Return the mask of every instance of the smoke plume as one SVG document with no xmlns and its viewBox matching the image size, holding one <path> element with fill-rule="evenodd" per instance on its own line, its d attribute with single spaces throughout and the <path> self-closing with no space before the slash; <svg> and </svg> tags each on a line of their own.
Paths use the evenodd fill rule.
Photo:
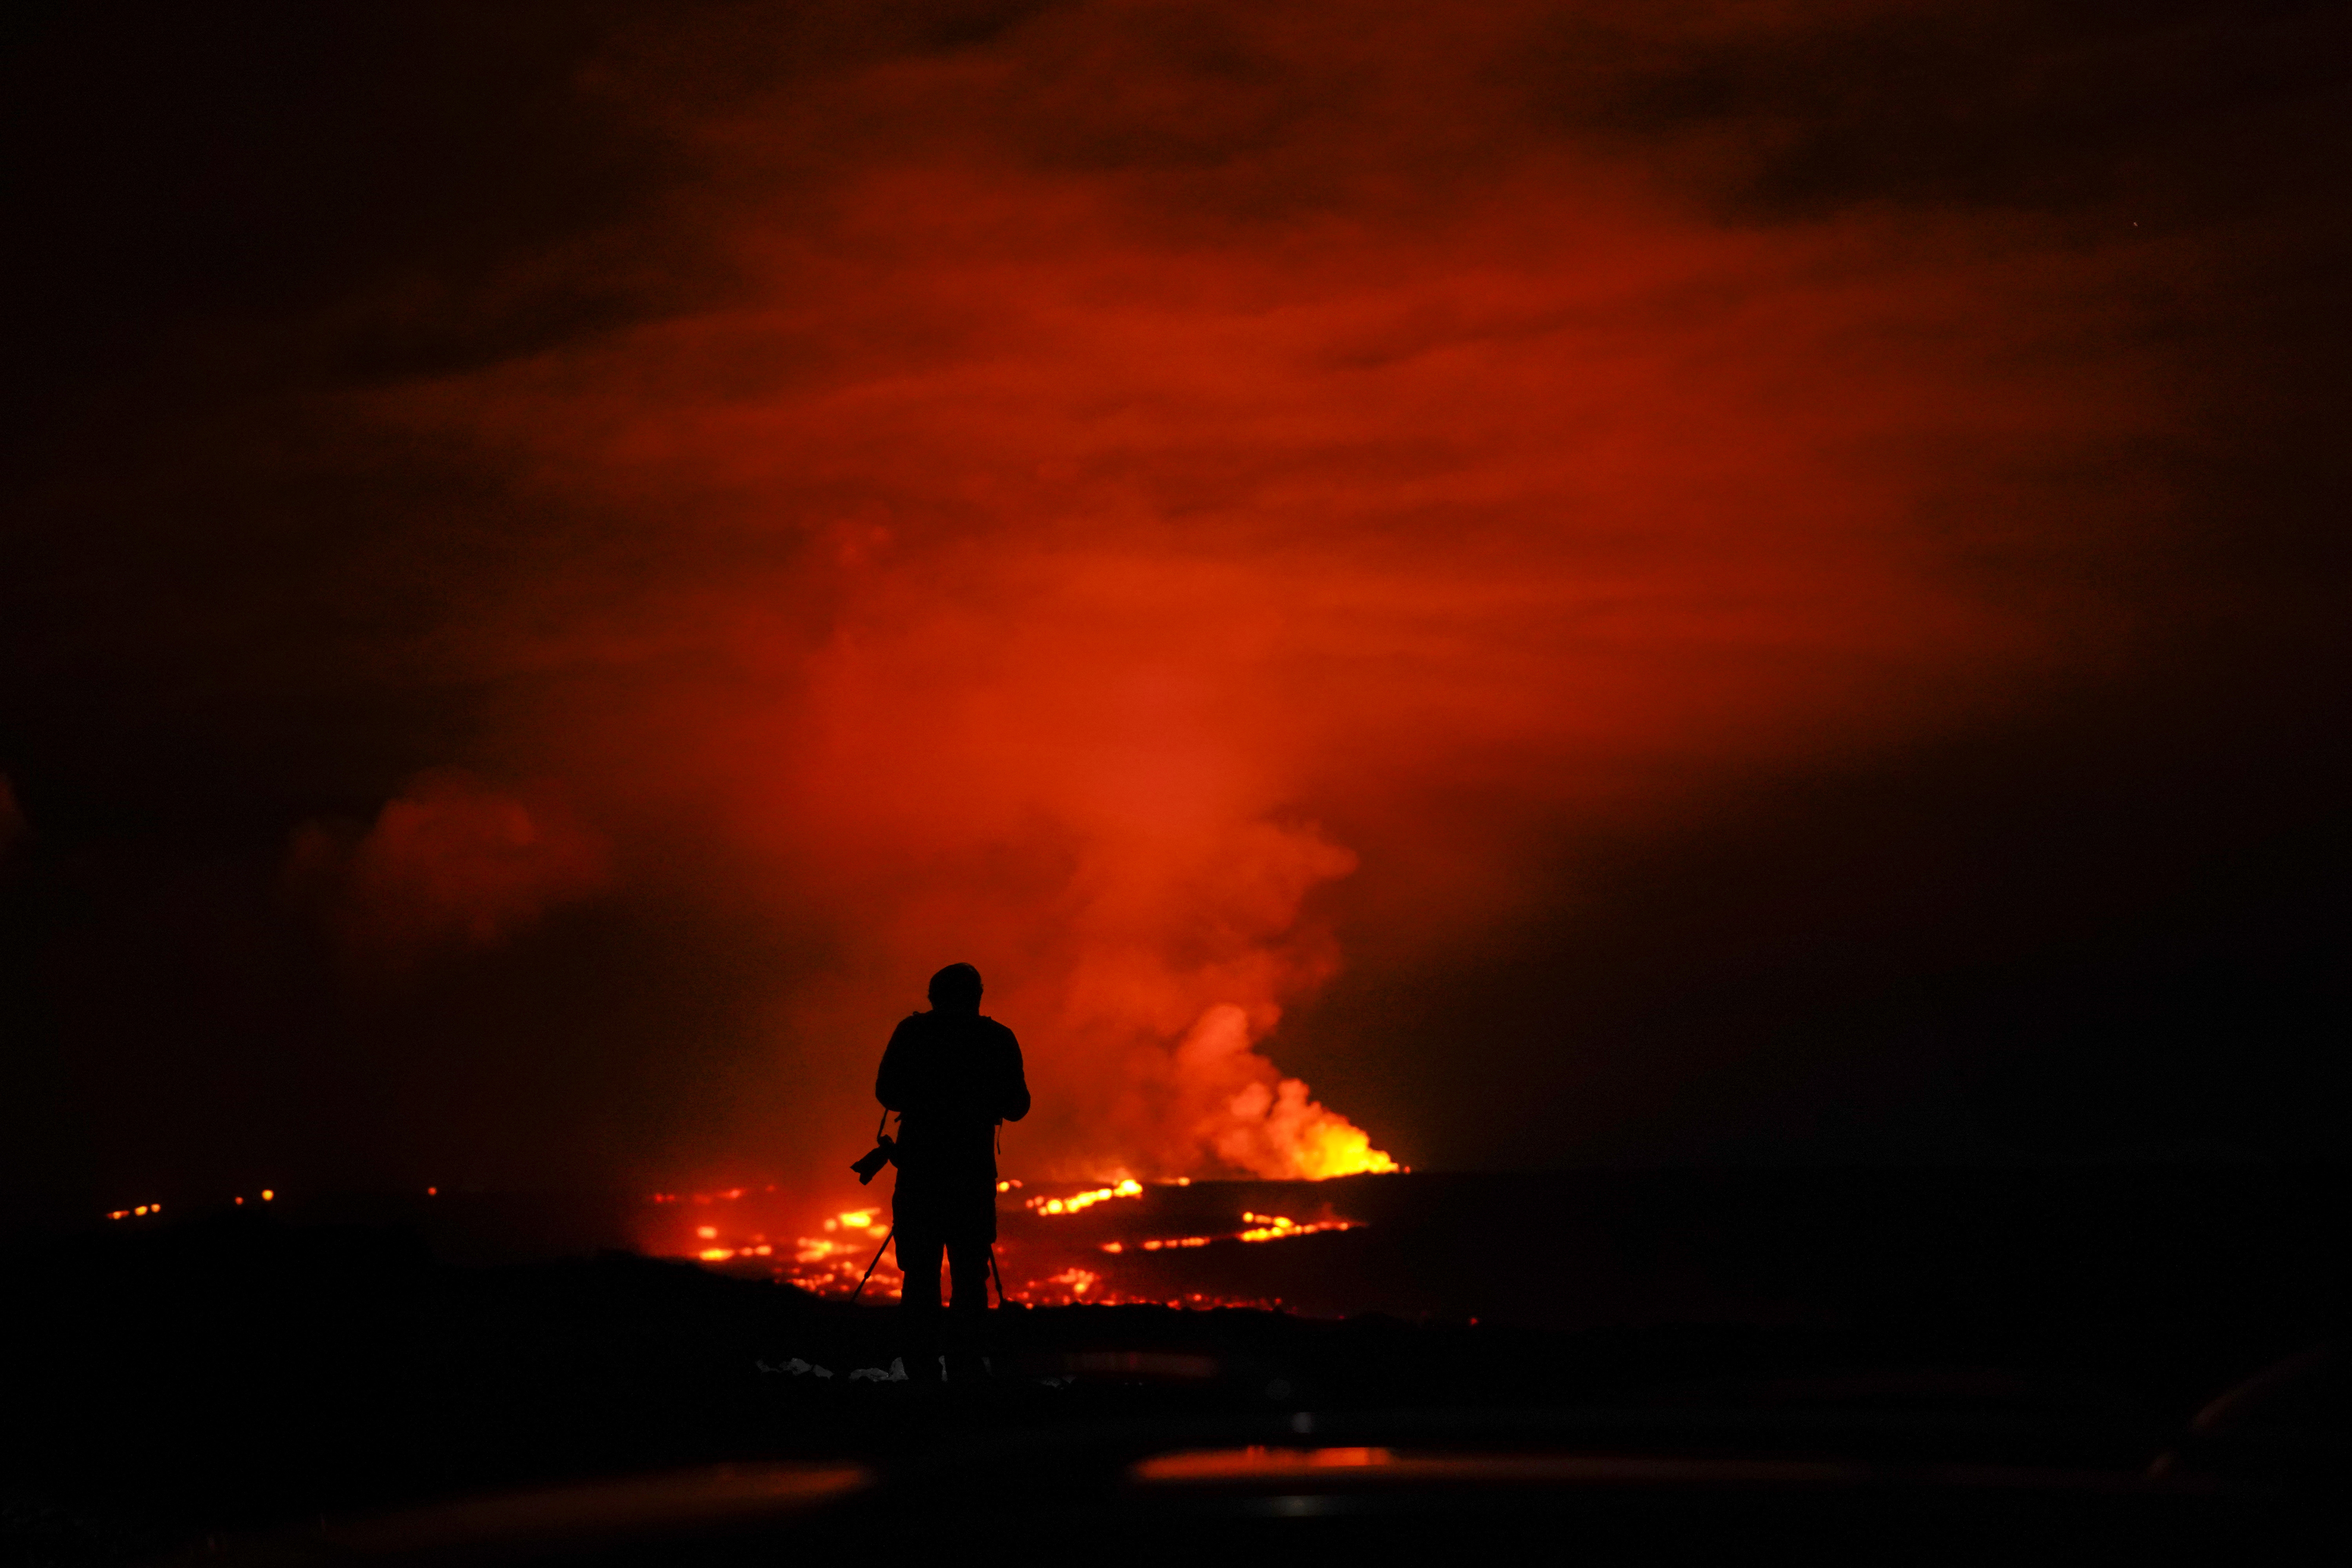
<svg viewBox="0 0 2352 1568">
<path fill-rule="evenodd" d="M 2341 274 L 2330 122 L 2340 18 L 1990 5 L 1084 1 L 530 8 L 352 5 L 163 15 L 130 33 L 66 8 L 1 69 L 27 146 L 21 395 L 0 432 L 13 548 L 0 584 L 0 748 L 38 834 L 0 796 L 6 1027 L 58 1063 L 28 1124 L 145 1182 L 400 1184 L 831 1183 L 865 1146 L 879 1048 L 939 966 L 971 961 L 1025 1049 L 1038 1110 L 1003 1142 L 1014 1175 L 1302 1174 L 1845 1137 L 1905 1141 L 1876 1111 L 1937 1100 L 1932 1059 L 2074 1041 L 2074 970 L 2040 954 L 2158 951 L 2113 931 L 2226 921 L 2227 891 L 2137 891 L 2180 857 L 2257 866 L 2261 789 L 2326 791 L 2309 679 L 2334 642 L 2335 351 L 2321 283 Z M 2230 1020 L 2269 984 L 2249 956 L 2204 1014 Z M 2114 1037 L 2165 1010 L 2126 965 Z M 2084 1104 L 2107 1104 L 2107 1058 L 2081 1056 Z M 2170 1020 L 2185 1061 L 2230 1031 Z"/>
<path fill-rule="evenodd" d="M 1279 1070 L 1279 1018 L 1345 964 L 1329 911 L 1347 907 L 1398 952 L 1465 943 L 1524 892 L 1528 821 L 1575 836 L 1637 825 L 1745 769 L 1893 746 L 1966 722 L 2107 640 L 2095 598 L 1985 570 L 2020 533 L 2095 533 L 2103 505 L 2063 478 L 2084 453 L 2144 427 L 2161 386 L 2096 338 L 2129 261 L 2011 216 L 1864 210 L 1742 223 L 1693 200 L 1682 169 L 1546 118 L 1560 85 L 1495 77 L 1533 21 L 1504 11 L 1470 28 L 1329 10 L 1086 7 L 1041 14 L 975 46 L 830 60 L 784 83 L 703 84 L 620 63 L 602 88 L 695 151 L 706 171 L 668 209 L 737 282 L 656 318 L 373 395 L 365 418 L 481 455 L 527 516 L 562 519 L 543 568 L 472 619 L 468 655 L 504 692 L 501 747 L 567 784 L 623 838 L 633 822 L 688 823 L 740 895 L 829 955 L 778 995 L 738 1078 L 731 1136 L 771 1149 L 801 1142 L 821 1108 L 855 1103 L 887 1023 L 940 963 L 977 962 L 1052 1104 L 1028 1147 L 1073 1169 L 1320 1174 L 1384 1163 L 1379 1142 Z M 422 921 L 496 931 L 553 885 L 585 885 L 567 854 L 500 847 L 487 807 L 389 807 L 360 869 Z M 403 869 L 429 843 L 466 869 Z M 1380 885 L 1350 903 L 1349 873 L 1371 861 Z"/>
</svg>

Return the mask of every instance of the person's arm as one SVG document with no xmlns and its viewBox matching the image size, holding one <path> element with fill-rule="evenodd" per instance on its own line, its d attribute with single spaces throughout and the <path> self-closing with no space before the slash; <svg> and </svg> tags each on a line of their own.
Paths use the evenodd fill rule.
<svg viewBox="0 0 2352 1568">
<path fill-rule="evenodd" d="M 1022 1055 L 1016 1038 L 1008 1028 L 1002 1031 L 1003 1063 L 995 1112 L 1003 1121 L 1018 1121 L 1032 1109 L 1032 1096 L 1026 1084 Z"/>
</svg>

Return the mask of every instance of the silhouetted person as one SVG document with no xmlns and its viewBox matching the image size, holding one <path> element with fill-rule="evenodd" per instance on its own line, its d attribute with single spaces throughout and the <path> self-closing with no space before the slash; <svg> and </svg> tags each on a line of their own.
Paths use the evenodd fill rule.
<svg viewBox="0 0 2352 1568">
<path fill-rule="evenodd" d="M 929 983 L 929 1011 L 913 1014 L 898 1024 L 884 1054 L 877 1081 L 877 1097 L 900 1118 L 894 1160 L 898 1168 L 893 1199 L 897 1257 L 904 1277 L 902 1300 L 908 1329 L 910 1376 L 935 1377 L 940 1343 L 940 1267 L 943 1250 L 949 1265 L 959 1358 L 975 1353 L 987 1301 L 990 1251 L 996 1236 L 994 1131 L 1001 1121 L 1021 1120 L 1031 1107 L 1019 1046 L 1011 1029 L 978 1013 L 983 983 L 973 966 L 960 963 L 940 970 Z"/>
</svg>

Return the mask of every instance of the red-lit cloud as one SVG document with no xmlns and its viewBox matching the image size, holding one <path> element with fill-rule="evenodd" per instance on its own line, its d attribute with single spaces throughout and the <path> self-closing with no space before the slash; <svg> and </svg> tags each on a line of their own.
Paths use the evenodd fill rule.
<svg viewBox="0 0 2352 1568">
<path fill-rule="evenodd" d="M 1581 131 L 1513 61 L 1539 20 L 1307 9 L 1091 6 L 1047 13 L 972 47 L 837 64 L 772 87 L 719 89 L 676 58 L 613 65 L 604 90 L 673 130 L 703 171 L 664 210 L 662 244 L 706 247 L 738 281 L 653 320 L 364 397 L 361 418 L 487 455 L 524 516 L 567 519 L 527 586 L 456 616 L 446 656 L 499 692 L 489 751 L 519 771 L 557 778 L 625 860 L 685 835 L 731 900 L 823 938 L 824 978 L 782 984 L 735 1079 L 740 1104 L 682 1154 L 822 1163 L 891 1022 L 940 963 L 977 962 L 1046 1095 L 1024 1160 L 1076 1170 L 1308 1169 L 1316 1138 L 1391 1140 L 1367 1108 L 1315 1105 L 1279 1072 L 1281 1016 L 1347 964 L 1329 914 L 1348 907 L 1396 951 L 1464 943 L 1526 894 L 1535 849 L 1693 811 L 1742 773 L 1902 745 L 1996 711 L 2040 681 L 2113 653 L 2124 630 L 2078 574 L 2126 504 L 2071 477 L 2169 419 L 2165 380 L 2118 333 L 2139 257 L 2012 213 L 1861 205 L 1805 216 L 1726 216 L 1692 172 L 1719 153 Z M 353 875 L 409 927 L 493 935 L 604 874 L 587 840 L 515 841 L 507 805 L 463 793 L 394 803 L 359 853 Z"/>
<path fill-rule="evenodd" d="M 316 823 L 297 832 L 287 871 L 294 891 L 324 905 L 362 964 L 401 967 L 445 947 L 491 948 L 532 924 L 550 908 L 600 893 L 611 879 L 605 846 L 559 805 L 528 804 L 455 768 L 424 774 L 383 807 L 366 832 L 352 839 Z"/>
</svg>

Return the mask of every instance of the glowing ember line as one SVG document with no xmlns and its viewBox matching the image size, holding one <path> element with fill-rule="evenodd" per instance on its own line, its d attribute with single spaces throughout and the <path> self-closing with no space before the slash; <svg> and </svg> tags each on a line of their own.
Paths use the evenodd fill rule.
<svg viewBox="0 0 2352 1568">
<path fill-rule="evenodd" d="M 1043 1283 L 1052 1286 L 1060 1286 L 1073 1300 L 1083 1300 L 1099 1284 L 1100 1277 L 1092 1271 L 1074 1267 L 1052 1277 Z"/>
<path fill-rule="evenodd" d="M 1032 1198 L 1024 1201 L 1024 1205 L 1042 1215 L 1059 1215 L 1077 1213 L 1089 1206 L 1114 1198 L 1133 1198 L 1141 1196 L 1144 1190 L 1140 1183 L 1130 1178 L 1122 1180 L 1115 1185 L 1084 1192 L 1064 1198 Z"/>
<path fill-rule="evenodd" d="M 1241 1232 L 1237 1238 L 1244 1242 L 1265 1242 L 1320 1232 L 1343 1230 L 1358 1227 L 1362 1222 L 1338 1219 L 1301 1224 L 1285 1216 L 1260 1215 L 1244 1211 L 1243 1220 L 1253 1227 Z"/>
<path fill-rule="evenodd" d="M 1284 1216 L 1261 1215 L 1244 1211 L 1243 1217 L 1249 1227 L 1225 1239 L 1258 1243 L 1324 1232 L 1360 1228 L 1365 1222 L 1339 1219 L 1301 1223 Z M 1100 1250 L 1112 1255 L 1121 1254 L 1132 1247 L 1142 1252 L 1205 1247 L 1220 1237 L 1196 1236 L 1179 1237 L 1152 1238 L 1132 1243 L 1115 1241 L 1101 1244 Z"/>
</svg>

